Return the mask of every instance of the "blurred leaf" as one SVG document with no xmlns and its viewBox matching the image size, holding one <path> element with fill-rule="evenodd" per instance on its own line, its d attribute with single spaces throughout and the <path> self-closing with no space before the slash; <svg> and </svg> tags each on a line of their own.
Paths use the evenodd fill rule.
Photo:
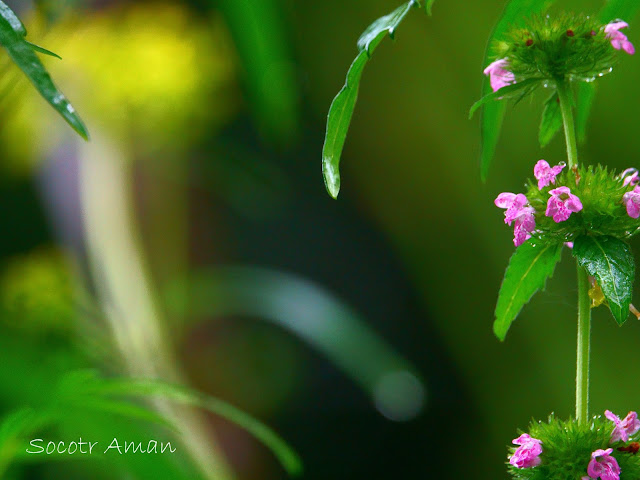
<svg viewBox="0 0 640 480">
<path fill-rule="evenodd" d="M 577 101 L 576 126 L 578 141 L 582 143 L 586 138 L 586 132 L 588 120 L 595 95 L 596 86 L 594 82 L 579 82 L 577 89 Z M 608 0 L 605 5 L 599 13 L 598 17 L 603 23 L 607 23 L 617 19 L 623 19 L 628 22 L 634 18 L 640 8 L 640 1 L 636 0 Z"/>
<path fill-rule="evenodd" d="M 426 10 L 429 15 L 432 15 L 432 7 L 435 0 L 426 0 L 425 6 Z"/>
<path fill-rule="evenodd" d="M 411 8 L 420 4 L 415 0 L 410 0 L 399 7 L 391 13 L 378 19 L 369 26 L 360 37 L 357 43 L 360 51 L 351 65 L 347 74 L 346 82 L 331 104 L 328 116 L 325 140 L 323 145 L 322 162 L 323 173 L 326 189 L 331 196 L 336 200 L 340 189 L 339 162 L 357 99 L 360 81 L 363 70 L 375 49 L 387 34 L 393 39 L 396 29 Z"/>
<path fill-rule="evenodd" d="M 494 29 L 489 39 L 483 64 L 488 66 L 491 55 L 491 47 L 496 41 L 500 40 L 508 29 L 520 25 L 528 18 L 547 9 L 554 0 L 511 0 L 507 5 L 500 19 Z M 481 154 L 481 177 L 484 182 L 487 178 L 489 167 L 494 155 L 501 128 L 505 110 L 504 103 L 491 102 L 484 106 L 481 122 L 482 149 Z M 487 77 L 484 77 L 482 91 L 484 95 L 492 91 Z"/>
<path fill-rule="evenodd" d="M 623 241 L 611 236 L 583 236 L 577 238 L 574 243 L 573 254 L 580 265 L 586 268 L 588 274 L 596 278 L 608 303 L 615 320 L 620 326 L 624 323 L 629 313 L 629 306 L 631 302 L 635 269 L 634 257 L 629 246 Z"/>
<path fill-rule="evenodd" d="M 501 340 L 505 339 L 508 329 L 524 306 L 538 290 L 544 289 L 547 278 L 552 276 L 556 265 L 561 258 L 562 244 L 535 245 L 529 240 L 517 248 L 511 258 L 502 283 L 495 312 L 496 318 L 493 327 L 495 335 Z"/>
<path fill-rule="evenodd" d="M 272 270 L 248 267 L 228 267 L 204 272 L 190 278 L 187 287 L 192 309 L 188 312 L 180 312 L 186 316 L 239 315 L 267 320 L 289 331 L 318 350 L 367 392 L 383 415 L 394 420 L 408 420 L 418 414 L 424 405 L 424 387 L 413 366 L 392 349 L 353 309 L 319 286 L 302 278 Z M 385 387 L 394 379 L 400 379 L 395 386 L 397 397 L 387 396 Z M 184 286 L 177 284 L 176 292 L 183 291 Z M 166 293 L 169 298 L 177 296 L 170 290 Z M 174 305 L 184 305 L 176 297 Z"/>
<path fill-rule="evenodd" d="M 505 100 L 513 97 L 517 94 L 521 94 L 520 98 L 529 93 L 529 91 L 535 88 L 541 79 L 532 78 L 500 88 L 497 92 L 492 92 L 484 96 L 473 104 L 469 112 L 469 118 L 471 119 L 475 112 L 482 106 L 492 101 Z"/>
<path fill-rule="evenodd" d="M 24 73 L 44 98 L 52 105 L 77 133 L 87 140 L 88 133 L 82 121 L 68 100 L 56 87 L 52 81 L 50 76 L 35 53 L 34 49 L 46 54 L 57 56 L 53 53 L 32 44 L 25 40 L 26 31 L 22 23 L 14 13 L 4 2 L 0 1 L 0 43 L 4 46 L 15 63 Z"/>
<path fill-rule="evenodd" d="M 554 93 L 545 103 L 539 131 L 539 142 L 541 147 L 545 147 L 554 137 L 563 125 L 562 115 L 557 93 Z"/>
<path fill-rule="evenodd" d="M 295 137 L 299 123 L 298 103 L 299 99 L 299 91 L 294 64 L 285 30 L 285 25 L 281 8 L 276 0 L 209 0 L 211 4 L 220 9 L 231 32 L 243 67 L 250 102 L 261 127 L 268 136 L 278 141 L 288 141 Z"/>
<path fill-rule="evenodd" d="M 302 464 L 298 456 L 286 443 L 283 439 L 265 425 L 242 411 L 221 400 L 184 387 L 153 380 L 141 379 L 103 379 L 95 375 L 90 374 L 84 377 L 80 376 L 68 384 L 74 386 L 73 390 L 80 394 L 95 396 L 99 398 L 111 395 L 142 396 L 156 396 L 172 400 L 179 403 L 205 409 L 234 423 L 246 430 L 271 450 L 289 474 L 294 475 L 300 474 L 302 470 Z"/>
</svg>

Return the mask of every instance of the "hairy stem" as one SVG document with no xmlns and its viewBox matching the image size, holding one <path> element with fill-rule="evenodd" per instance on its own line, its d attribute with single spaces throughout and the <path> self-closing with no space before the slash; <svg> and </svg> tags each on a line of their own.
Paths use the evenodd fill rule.
<svg viewBox="0 0 640 480">
<path fill-rule="evenodd" d="M 572 168 L 578 164 L 578 159 L 576 138 L 571 96 L 570 86 L 569 82 L 566 80 L 557 83 L 557 91 L 560 103 L 561 110 L 565 134 L 567 152 L 568 164 L 569 168 Z"/>
<path fill-rule="evenodd" d="M 576 381 L 576 420 L 580 423 L 586 423 L 588 418 L 589 386 L 590 329 L 591 315 L 591 303 L 588 293 L 590 287 L 586 270 L 578 265 L 577 269 L 578 285 L 578 311 Z M 567 79 L 557 82 L 557 89 L 561 110 L 565 134 L 568 165 L 572 169 L 578 166 L 578 156 L 570 84 Z"/>
<path fill-rule="evenodd" d="M 576 397 L 576 418 L 579 423 L 586 423 L 589 415 L 588 407 L 589 399 L 589 368 L 590 346 L 590 337 L 591 303 L 588 293 L 589 289 L 589 283 L 586 270 L 583 267 L 577 266 L 578 282 L 578 320 L 577 343 Z"/>
</svg>

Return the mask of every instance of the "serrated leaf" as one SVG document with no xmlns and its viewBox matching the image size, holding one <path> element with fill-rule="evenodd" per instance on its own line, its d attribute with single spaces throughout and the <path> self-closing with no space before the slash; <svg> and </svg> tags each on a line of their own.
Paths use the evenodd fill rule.
<svg viewBox="0 0 640 480">
<path fill-rule="evenodd" d="M 629 304 L 631 304 L 633 284 L 635 273 L 635 267 L 633 255 L 628 244 L 621 240 L 611 236 L 588 236 L 584 235 L 577 238 L 574 242 L 573 254 L 580 265 L 586 268 L 588 274 L 596 278 L 608 303 L 615 320 L 620 326 L 624 323 L 629 313 Z"/>
<path fill-rule="evenodd" d="M 593 101 L 596 87 L 594 83 L 579 82 L 577 93 L 576 125 L 577 137 L 579 142 L 584 142 L 586 138 L 586 134 L 587 124 Z M 630 23 L 637 13 L 640 8 L 640 1 L 636 0 L 608 0 L 605 5 L 599 13 L 598 17 L 603 23 L 607 23 L 617 19 L 622 19 Z"/>
<path fill-rule="evenodd" d="M 486 51 L 483 66 L 488 65 L 491 54 L 490 47 L 496 41 L 500 40 L 508 29 L 520 25 L 534 14 L 542 12 L 552 4 L 554 0 L 511 0 L 507 5 L 501 17 L 490 36 Z M 481 177 L 484 182 L 487 178 L 489 167 L 494 155 L 502 124 L 505 111 L 505 104 L 497 102 L 486 103 L 483 109 L 481 123 Z M 482 92 L 484 96 L 492 91 L 487 77 L 484 77 Z"/>
<path fill-rule="evenodd" d="M 545 103 L 539 130 L 539 142 L 541 147 L 545 147 L 553 138 L 562 127 L 563 125 L 562 115 L 557 93 L 554 93 Z"/>
<path fill-rule="evenodd" d="M 7 51 L 14 62 L 23 72 L 39 92 L 68 123 L 75 131 L 85 139 L 88 139 L 88 132 L 80 117 L 67 99 L 57 88 L 35 52 L 34 47 L 38 50 L 48 54 L 53 53 L 34 45 L 25 40 L 26 30 L 16 15 L 4 2 L 0 1 L 0 43 Z"/>
<path fill-rule="evenodd" d="M 495 312 L 495 319 L 493 327 L 495 334 L 500 340 L 504 340 L 508 330 L 523 307 L 538 290 L 543 290 L 547 279 L 552 276 L 556 265 L 561 258 L 562 244 L 534 245 L 530 240 L 517 248 L 511 258 L 502 283 Z"/>
<path fill-rule="evenodd" d="M 390 14 L 376 20 L 363 32 L 358 41 L 358 47 L 360 51 L 352 63 L 348 71 L 345 84 L 334 99 L 330 107 L 327 122 L 326 132 L 322 155 L 322 166 L 325 185 L 328 192 L 334 199 L 338 196 L 340 188 L 340 174 L 339 169 L 340 159 L 357 99 L 360 81 L 363 70 L 375 49 L 388 33 L 392 38 L 396 29 L 411 8 L 420 4 L 414 0 L 410 0 L 399 7 Z"/>
<path fill-rule="evenodd" d="M 527 94 L 527 89 L 533 89 L 536 85 L 540 83 L 540 79 L 532 78 L 500 88 L 498 91 L 487 94 L 473 104 L 469 112 L 469 118 L 471 119 L 475 112 L 482 106 L 492 101 L 507 99 L 515 96 L 520 93 L 523 96 Z M 523 97 L 520 97 L 519 101 Z"/>
</svg>

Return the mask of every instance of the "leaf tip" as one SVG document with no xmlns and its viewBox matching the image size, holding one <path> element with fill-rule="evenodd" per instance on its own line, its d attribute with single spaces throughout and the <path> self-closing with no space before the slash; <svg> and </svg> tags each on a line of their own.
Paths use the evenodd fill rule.
<svg viewBox="0 0 640 480">
<path fill-rule="evenodd" d="M 323 157 L 323 174 L 325 186 L 327 191 L 332 198 L 337 200 L 338 195 L 340 190 L 340 176 L 339 172 L 338 167 L 333 165 L 331 157 Z"/>
</svg>

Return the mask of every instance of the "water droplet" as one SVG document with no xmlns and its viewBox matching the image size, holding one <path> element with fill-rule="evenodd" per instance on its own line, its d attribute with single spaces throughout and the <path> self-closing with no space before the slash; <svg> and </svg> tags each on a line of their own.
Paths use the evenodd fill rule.
<svg viewBox="0 0 640 480">
<path fill-rule="evenodd" d="M 557 164 L 563 167 L 566 166 L 566 162 L 562 161 Z"/>
</svg>

